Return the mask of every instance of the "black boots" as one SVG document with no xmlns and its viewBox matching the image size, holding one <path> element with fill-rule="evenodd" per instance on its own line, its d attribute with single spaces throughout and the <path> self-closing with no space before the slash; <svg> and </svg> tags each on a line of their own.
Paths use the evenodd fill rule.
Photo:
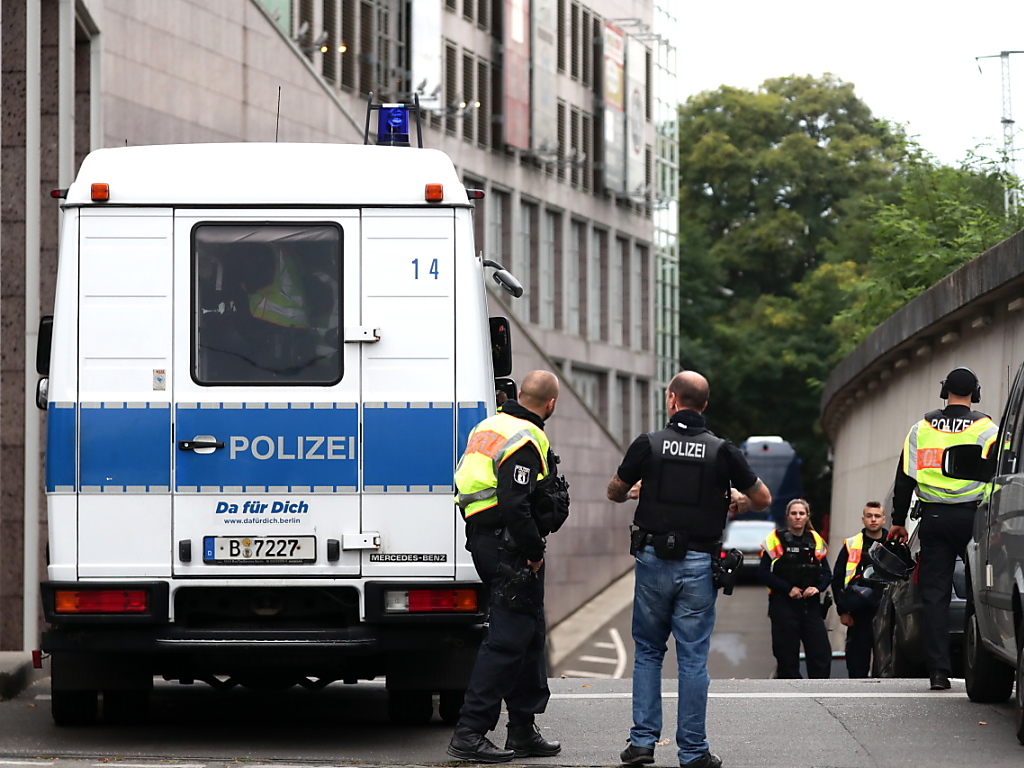
<svg viewBox="0 0 1024 768">
<path fill-rule="evenodd" d="M 447 748 L 447 753 L 456 759 L 479 763 L 499 763 L 511 761 L 516 754 L 511 748 L 500 749 L 488 739 L 485 735 L 469 729 L 463 726 L 457 726 L 449 744 Z"/>
<path fill-rule="evenodd" d="M 642 747 L 629 743 L 627 747 L 620 753 L 620 763 L 623 765 L 641 765 L 654 763 L 654 749 Z"/>
<path fill-rule="evenodd" d="M 559 742 L 555 741 L 548 742 L 543 737 L 534 723 L 530 725 L 508 726 L 508 733 L 505 745 L 505 750 L 512 750 L 515 758 L 528 757 L 554 756 L 560 752 L 561 746 Z"/>
<path fill-rule="evenodd" d="M 937 670 L 930 673 L 930 690 L 946 690 L 951 688 L 951 684 L 947 673 L 943 670 Z"/>
</svg>

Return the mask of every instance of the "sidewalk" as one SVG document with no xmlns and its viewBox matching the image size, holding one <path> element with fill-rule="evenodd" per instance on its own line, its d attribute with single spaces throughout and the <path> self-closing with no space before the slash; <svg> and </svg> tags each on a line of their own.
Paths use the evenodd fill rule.
<svg viewBox="0 0 1024 768">
<path fill-rule="evenodd" d="M 32 663 L 32 654 L 28 651 L 5 651 L 0 653 L 0 701 L 14 698 L 32 682 L 45 674 L 43 670 L 34 669 Z"/>
</svg>

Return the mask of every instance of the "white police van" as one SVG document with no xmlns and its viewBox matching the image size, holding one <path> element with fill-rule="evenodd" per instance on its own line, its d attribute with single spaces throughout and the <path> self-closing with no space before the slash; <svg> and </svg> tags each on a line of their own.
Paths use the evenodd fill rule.
<svg viewBox="0 0 1024 768">
<path fill-rule="evenodd" d="M 40 327 L 40 401 L 47 411 L 48 580 L 41 585 L 46 621 L 42 647 L 51 656 L 53 717 L 59 725 L 94 721 L 100 692 L 107 721 L 129 720 L 145 712 L 154 678 L 271 689 L 385 677 L 392 716 L 405 722 L 429 719 L 437 692 L 444 720 L 456 718 L 487 612 L 453 501 L 453 470 L 471 427 L 495 410 L 495 376 L 509 373 L 507 322 L 487 315 L 484 267 L 514 296 L 523 290 L 508 273 L 474 253 L 471 199 L 447 156 L 435 150 L 382 146 L 249 143 L 127 147 L 93 151 L 65 196 L 55 311 Z"/>
</svg>

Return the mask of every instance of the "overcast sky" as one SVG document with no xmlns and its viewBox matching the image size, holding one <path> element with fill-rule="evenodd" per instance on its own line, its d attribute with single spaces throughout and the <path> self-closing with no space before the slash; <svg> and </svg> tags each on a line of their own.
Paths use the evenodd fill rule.
<svg viewBox="0 0 1024 768">
<path fill-rule="evenodd" d="M 957 164 L 968 150 L 985 141 L 1000 148 L 1003 140 L 1000 51 L 1024 49 L 1024 0 L 972 0 L 962 3 L 921 0 L 860 0 L 854 3 L 835 0 L 724 0 L 724 2 L 680 2 L 681 43 L 678 63 L 681 98 L 726 84 L 753 90 L 768 78 L 794 74 L 819 76 L 828 71 L 855 85 L 856 94 L 878 116 L 908 124 L 908 133 L 918 135 L 920 144 L 944 163 Z M 1016 121 L 1016 172 L 1024 174 L 1024 55 L 1010 55 L 1012 114 Z M 998 57 L 975 62 L 975 56 L 994 55 Z"/>
</svg>

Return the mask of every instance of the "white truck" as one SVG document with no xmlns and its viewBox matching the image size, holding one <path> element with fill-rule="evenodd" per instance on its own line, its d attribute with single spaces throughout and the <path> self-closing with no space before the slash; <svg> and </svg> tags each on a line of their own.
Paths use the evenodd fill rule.
<svg viewBox="0 0 1024 768">
<path fill-rule="evenodd" d="M 115 723 L 145 714 L 154 678 L 268 689 L 385 677 L 392 717 L 402 722 L 430 719 L 436 692 L 442 719 L 455 721 L 483 629 L 487 608 L 453 500 L 453 470 L 471 427 L 495 410 L 495 389 L 513 387 L 509 374 L 508 323 L 488 316 L 484 268 L 514 296 L 523 291 L 512 276 L 474 251 L 471 198 L 447 155 L 435 150 L 385 146 L 244 143 L 111 148 L 91 152 L 65 196 L 54 314 L 40 324 L 38 403 L 47 410 L 46 483 L 49 533 L 42 647 L 52 663 L 52 718 L 61 725 L 93 722 L 101 693 L 104 719 Z"/>
</svg>

